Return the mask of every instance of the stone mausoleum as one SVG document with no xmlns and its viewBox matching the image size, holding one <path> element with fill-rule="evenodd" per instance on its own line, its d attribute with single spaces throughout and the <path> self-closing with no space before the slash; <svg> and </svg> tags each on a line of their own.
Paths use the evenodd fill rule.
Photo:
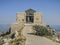
<svg viewBox="0 0 60 45">
<path fill-rule="evenodd" d="M 42 14 L 40 12 L 36 12 L 36 11 L 32 9 L 29 9 L 24 12 L 17 12 L 16 15 L 16 23 L 12 24 L 11 27 L 12 31 L 18 30 L 23 27 L 29 28 L 30 29 L 29 27 L 32 27 L 34 25 L 44 25 L 42 17 Z M 26 28 L 24 28 L 24 29 L 25 29 Z"/>
</svg>

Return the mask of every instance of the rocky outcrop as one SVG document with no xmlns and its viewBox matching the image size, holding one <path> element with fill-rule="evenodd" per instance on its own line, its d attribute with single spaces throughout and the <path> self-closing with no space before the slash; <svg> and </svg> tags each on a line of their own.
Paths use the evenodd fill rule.
<svg viewBox="0 0 60 45">
<path fill-rule="evenodd" d="M 14 24 L 12 24 L 10 29 L 9 27 L 9 34 L 8 31 L 6 36 L 5 34 L 3 38 L 3 36 L 1 37 L 0 38 L 2 38 L 3 42 L 0 44 L 5 45 L 25 45 L 26 39 L 24 35 L 22 33 L 23 27 L 24 29 L 24 24 L 19 23 L 21 24 L 16 23 Z"/>
</svg>

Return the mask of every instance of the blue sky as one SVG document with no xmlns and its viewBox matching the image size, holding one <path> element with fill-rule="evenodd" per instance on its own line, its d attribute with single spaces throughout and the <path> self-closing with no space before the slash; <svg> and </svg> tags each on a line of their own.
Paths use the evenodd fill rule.
<svg viewBox="0 0 60 45">
<path fill-rule="evenodd" d="M 28 9 L 31 8 L 37 11 L 37 12 L 41 12 L 43 15 L 43 21 L 47 24 L 52 25 L 57 24 L 55 25 L 60 25 L 60 0 L 0 0 L 0 24 L 10 24 L 15 22 L 16 20 L 16 12 L 23 12 Z"/>
</svg>

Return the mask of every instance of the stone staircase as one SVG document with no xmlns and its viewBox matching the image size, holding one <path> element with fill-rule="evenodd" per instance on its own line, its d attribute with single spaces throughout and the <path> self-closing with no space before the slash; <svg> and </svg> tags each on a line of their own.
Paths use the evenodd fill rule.
<svg viewBox="0 0 60 45">
<path fill-rule="evenodd" d="M 22 31 L 24 32 L 22 32 L 24 36 L 27 36 L 28 33 L 32 33 L 33 32 L 32 27 L 31 25 L 25 25 Z"/>
</svg>

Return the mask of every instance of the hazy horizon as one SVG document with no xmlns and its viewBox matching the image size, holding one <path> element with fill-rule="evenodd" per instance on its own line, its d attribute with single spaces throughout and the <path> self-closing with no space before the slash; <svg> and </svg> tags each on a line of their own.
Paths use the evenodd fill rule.
<svg viewBox="0 0 60 45">
<path fill-rule="evenodd" d="M 30 8 L 36 10 L 37 12 L 41 12 L 43 16 L 43 22 L 50 25 L 60 25 L 60 0 L 0 0 L 0 24 L 10 24 L 15 23 L 16 19 L 16 13 L 19 12 L 23 12 L 28 9 Z"/>
</svg>

